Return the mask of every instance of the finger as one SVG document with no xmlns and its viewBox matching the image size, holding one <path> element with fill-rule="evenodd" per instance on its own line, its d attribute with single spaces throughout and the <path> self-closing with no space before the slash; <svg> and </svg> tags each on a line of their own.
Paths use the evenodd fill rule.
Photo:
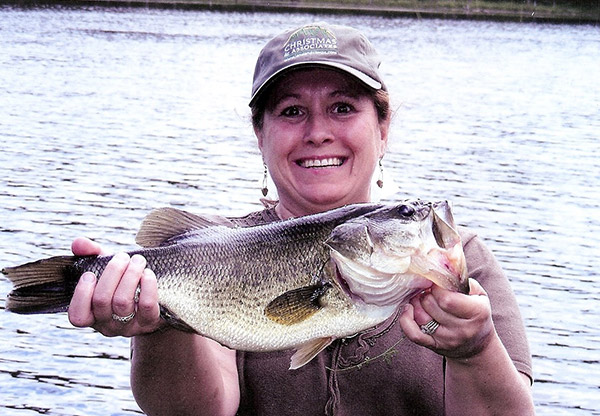
<svg viewBox="0 0 600 416">
<path fill-rule="evenodd" d="M 461 319 L 468 319 L 472 318 L 475 311 L 485 307 L 486 303 L 489 303 L 486 292 L 476 280 L 470 278 L 470 292 L 468 296 L 457 292 L 453 292 L 437 287 L 431 291 L 434 300 L 428 298 L 423 307 L 429 312 L 437 315 L 436 308 L 445 313 Z"/>
<path fill-rule="evenodd" d="M 412 303 L 404 307 L 405 308 L 403 312 L 400 317 L 400 324 L 403 331 L 406 336 L 412 341 L 420 345 L 428 347 L 432 345 L 431 342 L 432 342 L 431 337 L 423 333 L 420 326 L 415 319 L 415 308 Z"/>
<path fill-rule="evenodd" d="M 410 303 L 414 309 L 413 313 L 414 319 L 419 325 L 423 325 L 433 319 L 431 315 L 425 310 L 422 304 L 422 300 L 428 292 L 417 295 L 413 298 Z"/>
<path fill-rule="evenodd" d="M 418 320 L 419 323 L 422 324 L 429 322 L 429 320 L 434 319 L 440 322 L 446 318 L 447 318 L 447 311 L 441 308 L 439 304 L 439 299 L 443 297 L 444 293 L 434 293 L 434 289 L 433 291 L 423 294 L 420 298 L 420 304 L 423 309 L 424 313 L 431 317 L 424 322 L 422 320 Z"/>
<path fill-rule="evenodd" d="M 92 309 L 92 299 L 97 280 L 94 274 L 90 272 L 86 272 L 81 277 L 76 285 L 72 299 L 69 306 L 68 313 L 69 320 L 71 324 L 77 327 L 85 327 L 92 326 L 95 322 L 95 318 Z"/>
<path fill-rule="evenodd" d="M 101 246 L 97 243 L 87 238 L 83 237 L 78 237 L 73 241 L 71 245 L 71 249 L 74 255 L 80 256 L 93 255 L 97 255 L 104 254 Z"/>
<path fill-rule="evenodd" d="M 131 257 L 115 291 L 112 302 L 112 312 L 120 316 L 127 316 L 135 311 L 135 301 L 134 303 L 135 292 L 139 284 L 146 265 L 146 259 L 140 255 L 135 255 Z"/>
<path fill-rule="evenodd" d="M 160 325 L 160 310 L 158 302 L 158 295 L 157 280 L 153 271 L 149 269 L 145 269 L 140 282 L 141 291 L 140 292 L 138 304 L 138 309 L 136 317 L 138 324 L 142 327 Z"/>
<path fill-rule="evenodd" d="M 130 259 L 128 253 L 116 253 L 108 263 L 105 269 L 99 279 L 94 294 L 92 301 L 92 306 L 94 314 L 97 320 L 102 321 L 107 321 L 112 319 L 113 310 L 112 305 L 114 294 L 121 279 L 127 268 Z"/>
<path fill-rule="evenodd" d="M 488 296 L 487 293 L 477 280 L 473 279 L 469 279 L 469 283 L 470 289 L 469 295 L 474 296 L 472 295 Z"/>
</svg>

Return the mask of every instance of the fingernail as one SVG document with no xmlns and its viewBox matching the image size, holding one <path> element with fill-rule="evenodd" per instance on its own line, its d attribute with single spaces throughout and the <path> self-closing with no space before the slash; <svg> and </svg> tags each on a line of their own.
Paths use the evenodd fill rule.
<svg viewBox="0 0 600 416">
<path fill-rule="evenodd" d="M 117 252 L 113 257 L 113 259 L 124 260 L 122 261 L 129 260 L 129 255 L 125 252 Z"/>
<path fill-rule="evenodd" d="M 95 283 L 96 279 L 96 277 L 94 273 L 90 272 L 84 272 L 80 278 L 82 280 L 86 283 Z"/>
<path fill-rule="evenodd" d="M 147 268 L 145 268 L 143 273 L 143 277 L 149 279 L 147 278 L 151 278 L 156 279 L 156 277 L 154 273 L 151 269 Z"/>
<path fill-rule="evenodd" d="M 145 263 L 145 259 L 143 256 L 136 254 L 131 259 L 132 263 L 139 265 Z"/>
</svg>

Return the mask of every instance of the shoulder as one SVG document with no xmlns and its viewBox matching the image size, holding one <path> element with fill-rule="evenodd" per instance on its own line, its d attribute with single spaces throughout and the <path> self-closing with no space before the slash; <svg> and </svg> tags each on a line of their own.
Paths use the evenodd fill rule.
<svg viewBox="0 0 600 416">
<path fill-rule="evenodd" d="M 458 226 L 458 231 L 461 237 L 465 256 L 470 277 L 480 281 L 492 276 L 505 278 L 504 274 L 499 263 L 493 253 L 487 246 L 481 237 L 474 231 L 465 227 Z"/>
<path fill-rule="evenodd" d="M 457 229 L 462 241 L 463 247 L 467 247 L 471 244 L 483 244 L 483 243 L 477 233 L 471 229 L 463 226 L 458 226 Z"/>
<path fill-rule="evenodd" d="M 247 227 L 266 224 L 280 220 L 279 219 L 274 208 L 267 208 L 262 210 L 249 213 L 249 214 L 239 217 L 228 217 L 229 220 L 236 225 L 242 227 Z"/>
</svg>

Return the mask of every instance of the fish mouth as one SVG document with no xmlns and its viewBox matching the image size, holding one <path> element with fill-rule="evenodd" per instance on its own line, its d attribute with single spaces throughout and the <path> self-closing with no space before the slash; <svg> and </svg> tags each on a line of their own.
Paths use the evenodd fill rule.
<svg viewBox="0 0 600 416">
<path fill-rule="evenodd" d="M 460 236 L 456 230 L 456 226 L 448 203 L 444 203 L 433 207 L 433 230 L 438 247 L 431 250 L 430 253 L 432 261 L 430 263 L 432 275 L 428 277 L 436 284 L 447 289 L 454 290 L 467 295 L 470 291 L 468 280 L 468 271 L 462 243 Z"/>
<path fill-rule="evenodd" d="M 329 241 L 331 259 L 335 266 L 334 281 L 340 289 L 353 303 L 374 305 L 382 307 L 393 305 L 402 305 L 419 292 L 429 288 L 434 284 L 445 289 L 467 294 L 469 290 L 467 268 L 460 236 L 453 226 L 453 219 L 442 211 L 433 208 L 428 215 L 427 225 L 422 229 L 428 229 L 433 235 L 420 244 L 405 251 L 397 251 L 376 243 L 368 228 L 364 228 L 366 245 L 371 248 L 367 258 L 358 256 Z"/>
<path fill-rule="evenodd" d="M 325 243 L 330 250 L 330 258 L 335 267 L 332 279 L 342 294 L 355 304 L 381 307 L 400 306 L 406 303 L 417 293 L 435 284 L 445 289 L 465 294 L 469 293 L 468 273 L 461 238 L 456 228 L 448 202 L 420 205 L 420 210 L 407 214 L 405 208 L 397 212 L 399 207 L 383 210 L 379 214 L 379 219 L 375 218 L 375 213 L 370 217 L 342 224 L 335 229 Z M 399 215 L 398 222 L 389 229 L 386 221 L 394 220 Z M 409 224 L 403 218 L 407 216 L 414 217 Z"/>
<path fill-rule="evenodd" d="M 301 167 L 309 169 L 310 168 L 329 168 L 338 167 L 343 165 L 347 159 L 346 157 L 326 157 L 324 158 L 312 158 L 300 159 L 296 161 L 296 164 Z"/>
<path fill-rule="evenodd" d="M 426 277 L 406 271 L 402 273 L 388 273 L 359 263 L 343 257 L 339 252 L 331 251 L 332 260 L 335 267 L 334 282 L 341 291 L 354 305 L 372 305 L 380 307 L 400 306 L 417 293 L 432 286 L 433 282 Z"/>
<path fill-rule="evenodd" d="M 435 284 L 443 288 L 468 294 L 468 279 L 462 276 L 464 268 L 464 257 L 461 245 L 453 249 L 433 249 L 426 253 L 413 253 L 408 260 L 409 264 L 403 271 L 395 272 L 386 272 L 368 267 L 343 257 L 338 253 L 332 251 L 332 259 L 335 266 L 334 281 L 338 287 L 354 304 L 365 305 L 375 305 L 381 307 L 386 307 L 392 305 L 399 306 L 404 304 L 418 293 L 431 287 Z"/>
<path fill-rule="evenodd" d="M 458 243 L 450 248 L 435 248 L 430 250 L 424 255 L 416 255 L 412 257 L 408 272 L 422 277 L 443 288 L 465 294 L 469 293 L 468 277 L 462 243 Z"/>
</svg>

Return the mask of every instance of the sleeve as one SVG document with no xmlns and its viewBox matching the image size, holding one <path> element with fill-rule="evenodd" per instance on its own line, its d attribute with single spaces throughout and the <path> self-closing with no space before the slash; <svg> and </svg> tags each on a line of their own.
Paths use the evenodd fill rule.
<svg viewBox="0 0 600 416">
<path fill-rule="evenodd" d="M 472 232 L 461 229 L 464 250 L 470 277 L 478 281 L 489 295 L 492 311 L 492 318 L 497 332 L 517 370 L 527 375 L 533 383 L 532 361 L 524 325 L 517 302 L 509 281 L 492 252 L 488 249 L 480 238 Z"/>
</svg>

